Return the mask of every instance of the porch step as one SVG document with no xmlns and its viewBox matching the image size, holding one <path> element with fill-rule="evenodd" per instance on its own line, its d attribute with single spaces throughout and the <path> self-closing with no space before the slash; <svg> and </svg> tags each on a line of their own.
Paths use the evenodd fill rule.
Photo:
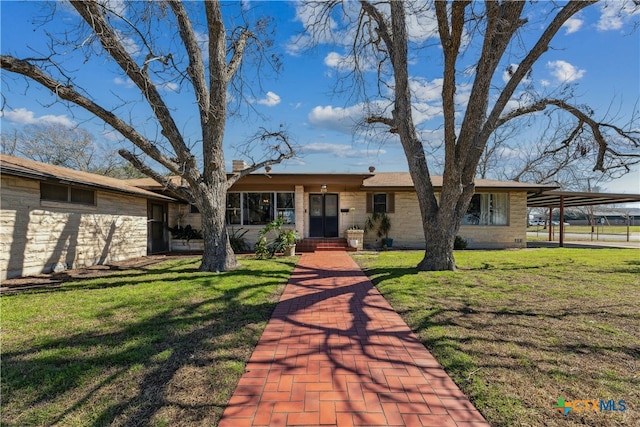
<svg viewBox="0 0 640 427">
<path fill-rule="evenodd" d="M 306 238 L 296 242 L 296 252 L 301 252 L 333 251 L 355 251 L 356 248 L 349 247 L 345 238 Z"/>
</svg>

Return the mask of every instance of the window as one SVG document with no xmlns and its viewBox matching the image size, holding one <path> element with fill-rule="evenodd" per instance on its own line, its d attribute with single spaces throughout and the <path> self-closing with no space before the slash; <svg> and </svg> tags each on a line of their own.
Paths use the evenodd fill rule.
<svg viewBox="0 0 640 427">
<path fill-rule="evenodd" d="M 293 192 L 273 193 L 248 193 L 227 193 L 226 218 L 227 224 L 234 225 L 263 225 L 268 223 L 277 218 L 283 218 L 285 224 L 295 224 L 295 195 Z"/>
<path fill-rule="evenodd" d="M 200 213 L 200 212 L 196 205 L 192 204 L 190 204 L 189 214 L 196 214 Z"/>
<path fill-rule="evenodd" d="M 244 193 L 243 201 L 244 205 L 243 207 L 244 225 L 265 224 L 273 220 L 273 208 L 272 193 Z"/>
<path fill-rule="evenodd" d="M 83 188 L 79 188 L 74 186 L 61 184 L 54 184 L 42 182 L 40 184 L 40 199 L 46 201 L 52 201 L 69 203 L 91 205 L 95 205 L 95 190 L 91 190 Z"/>
<path fill-rule="evenodd" d="M 508 225 L 508 205 L 509 193 L 492 193 L 490 194 L 475 194 L 473 195 L 467 211 L 462 221 L 462 225 Z"/>
<path fill-rule="evenodd" d="M 227 193 L 226 214 L 226 218 L 227 224 L 235 225 L 236 224 L 241 224 L 241 214 L 240 193 Z"/>
<path fill-rule="evenodd" d="M 378 193 L 373 195 L 373 212 L 376 213 L 386 213 L 387 211 L 387 194 L 385 193 Z"/>
<path fill-rule="evenodd" d="M 283 218 L 284 224 L 295 224 L 295 212 L 294 197 L 294 193 L 277 193 L 276 198 L 276 204 L 277 218 Z"/>
<path fill-rule="evenodd" d="M 367 198 L 366 213 L 393 213 L 395 205 L 395 193 L 367 193 Z"/>
</svg>

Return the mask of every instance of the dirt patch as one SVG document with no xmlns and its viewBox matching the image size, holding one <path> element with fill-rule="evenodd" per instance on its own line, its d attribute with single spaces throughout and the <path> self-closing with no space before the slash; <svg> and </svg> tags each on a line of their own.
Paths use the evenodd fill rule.
<svg viewBox="0 0 640 427">
<path fill-rule="evenodd" d="M 194 255 L 174 254 L 162 254 L 135 258 L 107 264 L 66 270 L 58 273 L 42 274 L 3 280 L 0 286 L 0 293 L 18 292 L 38 288 L 56 287 L 67 282 L 105 277 L 117 272 L 134 269 L 142 269 L 170 260 L 180 258 L 190 258 Z"/>
</svg>

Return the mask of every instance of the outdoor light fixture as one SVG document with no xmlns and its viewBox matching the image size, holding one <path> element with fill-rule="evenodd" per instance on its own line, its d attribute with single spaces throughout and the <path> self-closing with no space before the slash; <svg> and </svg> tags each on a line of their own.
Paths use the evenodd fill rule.
<svg viewBox="0 0 640 427">
<path fill-rule="evenodd" d="M 322 184 L 321 187 L 321 192 L 323 193 L 327 192 L 327 186 L 326 184 Z"/>
</svg>

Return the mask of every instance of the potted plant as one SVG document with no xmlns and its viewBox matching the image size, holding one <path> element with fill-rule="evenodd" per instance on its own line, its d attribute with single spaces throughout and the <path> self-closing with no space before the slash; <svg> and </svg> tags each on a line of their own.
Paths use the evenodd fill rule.
<svg viewBox="0 0 640 427">
<path fill-rule="evenodd" d="M 257 258 L 271 258 L 277 253 L 282 253 L 286 256 L 293 256 L 295 253 L 295 244 L 299 237 L 295 229 L 290 229 L 282 230 L 283 218 L 278 218 L 265 226 L 259 233 L 259 239 L 255 246 L 255 250 Z M 274 236 L 270 241 L 269 236 Z"/>
<path fill-rule="evenodd" d="M 391 248 L 393 244 L 393 239 L 389 237 L 389 233 L 391 228 L 391 224 L 389 216 L 383 212 L 374 212 L 371 216 L 367 218 L 365 225 L 365 231 L 375 231 L 378 238 L 381 238 L 381 244 L 383 248 Z"/>
<path fill-rule="evenodd" d="M 299 237 L 295 229 L 290 229 L 281 231 L 279 238 L 282 244 L 282 248 L 284 256 L 294 256 L 295 254 L 296 243 Z"/>
</svg>

